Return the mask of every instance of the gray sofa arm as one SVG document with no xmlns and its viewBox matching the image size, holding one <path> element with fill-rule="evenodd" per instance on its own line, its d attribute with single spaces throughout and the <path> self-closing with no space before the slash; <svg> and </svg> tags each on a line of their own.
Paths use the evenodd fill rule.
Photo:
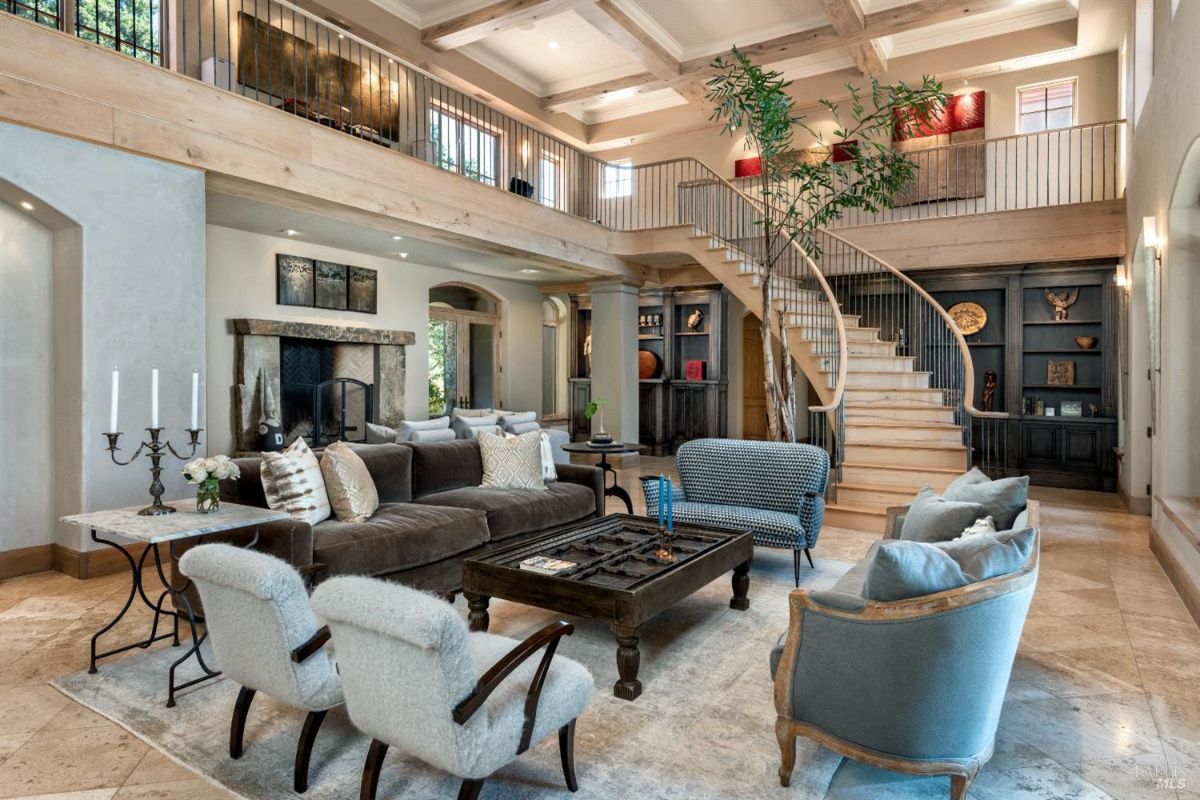
<svg viewBox="0 0 1200 800">
<path fill-rule="evenodd" d="M 601 517 L 605 516 L 604 472 L 598 467 L 569 463 L 567 464 L 556 464 L 556 470 L 559 481 L 581 485 L 592 489 L 595 497 L 596 509 L 596 516 Z"/>
</svg>

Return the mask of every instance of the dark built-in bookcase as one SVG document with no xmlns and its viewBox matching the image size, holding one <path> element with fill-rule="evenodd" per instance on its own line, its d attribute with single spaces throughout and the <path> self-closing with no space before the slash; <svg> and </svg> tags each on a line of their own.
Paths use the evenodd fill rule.
<svg viewBox="0 0 1200 800">
<path fill-rule="evenodd" d="M 639 441 L 657 455 L 670 453 L 680 444 L 693 438 L 725 436 L 726 430 L 727 391 L 725 325 L 727 299 L 722 289 L 655 289 L 639 292 L 637 337 L 639 350 L 653 353 L 658 368 L 651 377 L 639 378 Z M 590 425 L 582 412 L 591 399 L 591 376 L 583 345 L 592 328 L 592 310 L 590 294 L 571 295 L 574 344 L 570 377 L 571 433 L 574 440 L 585 440 L 590 434 Z M 689 361 L 704 362 L 704 378 L 689 380 L 685 368 Z M 704 319 L 696 329 L 689 329 L 688 318 L 699 309 Z"/>
<path fill-rule="evenodd" d="M 1115 490 L 1116 405 L 1117 401 L 1116 325 L 1117 297 L 1113 262 L 1089 262 L 1085 264 L 1036 264 L 994 268 L 913 273 L 915 278 L 947 309 L 959 302 L 976 302 L 986 310 L 989 319 L 982 330 L 966 337 L 975 370 L 975 406 L 980 407 L 986 370 L 995 370 L 999 384 L 992 410 L 1009 412 L 1006 471 L 1010 474 L 1029 474 L 1036 485 Z M 1057 292 L 1078 288 L 1078 296 L 1065 321 L 1055 319 L 1054 306 L 1044 297 L 1047 289 Z M 1049 384 L 1047 370 L 1049 361 L 1068 361 L 1074 364 L 1075 377 L 1073 385 Z M 1095 337 L 1098 343 L 1090 350 L 1076 345 L 1075 337 Z M 1061 415 L 1077 402 L 1082 416 Z"/>
</svg>

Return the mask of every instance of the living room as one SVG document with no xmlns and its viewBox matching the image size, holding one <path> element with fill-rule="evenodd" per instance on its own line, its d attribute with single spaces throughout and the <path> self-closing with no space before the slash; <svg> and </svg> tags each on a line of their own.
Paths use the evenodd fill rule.
<svg viewBox="0 0 1200 800">
<path fill-rule="evenodd" d="M 5 352 L 0 398 L 20 453 L 2 468 L 8 519 L 0 543 L 0 798 L 553 797 L 1103 798 L 1193 797 L 1200 714 L 1188 686 L 1200 648 L 1192 249 L 1200 122 L 1181 99 L 1196 77 L 1197 8 L 1179 0 L 987 0 L 978 3 L 761 0 L 751 11 L 685 0 L 212 4 L 139 1 L 112 14 L 57 0 L 9 3 L 0 17 L 0 330 Z"/>
</svg>

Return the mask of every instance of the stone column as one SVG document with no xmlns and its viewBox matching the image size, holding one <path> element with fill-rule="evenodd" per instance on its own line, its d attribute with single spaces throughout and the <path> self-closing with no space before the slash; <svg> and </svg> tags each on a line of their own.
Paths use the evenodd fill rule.
<svg viewBox="0 0 1200 800">
<path fill-rule="evenodd" d="M 619 281 L 594 283 L 592 290 L 592 398 L 606 400 L 603 412 L 604 427 L 616 440 L 638 442 L 638 410 L 637 339 L 638 291 L 636 287 Z"/>
</svg>

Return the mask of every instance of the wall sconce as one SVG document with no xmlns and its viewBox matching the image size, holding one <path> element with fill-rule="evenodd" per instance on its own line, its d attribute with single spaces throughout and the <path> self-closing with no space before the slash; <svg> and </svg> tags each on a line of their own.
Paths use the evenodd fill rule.
<svg viewBox="0 0 1200 800">
<path fill-rule="evenodd" d="M 1131 284 L 1130 278 L 1127 273 L 1124 261 L 1116 263 L 1115 272 L 1115 282 L 1118 287 L 1127 293 L 1129 292 Z"/>
<path fill-rule="evenodd" d="M 1156 218 L 1152 216 L 1143 217 L 1143 243 L 1148 253 L 1153 253 L 1154 263 L 1161 267 L 1162 260 L 1160 247 L 1161 241 L 1157 231 L 1157 227 Z"/>
</svg>

